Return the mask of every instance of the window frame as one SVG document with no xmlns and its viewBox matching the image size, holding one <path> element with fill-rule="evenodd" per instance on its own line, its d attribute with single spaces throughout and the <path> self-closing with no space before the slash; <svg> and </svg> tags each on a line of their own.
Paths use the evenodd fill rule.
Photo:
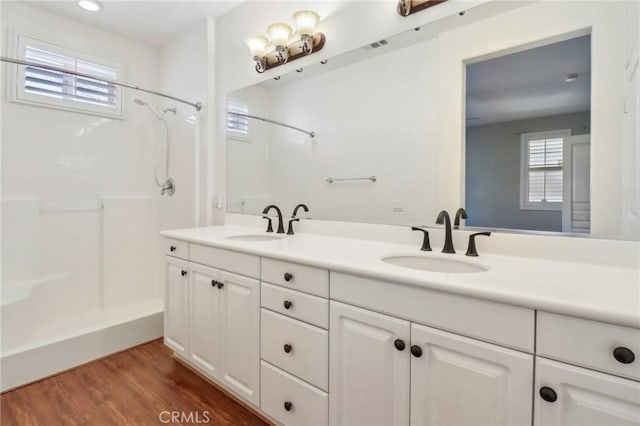
<svg viewBox="0 0 640 426">
<path fill-rule="evenodd" d="M 251 127 L 249 123 L 249 119 L 247 117 L 247 133 L 245 134 L 229 128 L 228 126 L 229 118 L 228 119 L 229 114 L 227 113 L 227 118 L 225 121 L 225 129 L 227 138 L 239 141 L 246 142 L 251 142 Z M 249 103 L 245 100 L 234 98 L 228 97 L 226 104 L 227 110 L 228 112 L 230 104 L 236 104 L 244 106 L 247 110 L 246 114 L 249 114 Z"/>
<path fill-rule="evenodd" d="M 30 93 L 25 90 L 25 82 L 26 66 L 15 66 L 15 72 L 10 73 L 10 82 L 9 101 L 16 103 L 61 110 L 85 114 L 118 119 L 124 119 L 123 96 L 122 87 L 115 85 L 116 106 L 112 107 L 93 104 L 89 102 L 85 102 L 68 99 L 60 99 L 34 93 Z M 29 35 L 19 33 L 14 36 L 15 57 L 25 61 L 27 45 L 83 61 L 113 69 L 116 73 L 115 81 L 122 81 L 123 65 L 115 62 L 70 48 L 51 43 Z"/>
<path fill-rule="evenodd" d="M 555 139 L 559 138 L 563 139 L 572 135 L 572 129 L 562 129 L 547 131 L 520 133 L 521 140 L 520 147 L 520 202 L 519 204 L 520 210 L 562 211 L 563 202 L 534 202 L 528 201 L 529 187 L 529 152 L 528 145 L 530 141 L 540 140 Z M 564 157 L 561 169 L 561 171 L 564 167 Z"/>
</svg>

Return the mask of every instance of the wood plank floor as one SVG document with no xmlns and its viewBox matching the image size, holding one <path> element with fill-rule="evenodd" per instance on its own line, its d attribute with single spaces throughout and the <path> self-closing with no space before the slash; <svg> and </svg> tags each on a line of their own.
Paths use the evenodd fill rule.
<svg viewBox="0 0 640 426">
<path fill-rule="evenodd" d="M 69 425 L 160 425 L 164 424 L 267 425 L 262 420 L 218 389 L 172 358 L 171 351 L 163 345 L 162 340 L 156 340 L 90 363 L 41 381 L 0 395 L 0 425 L 5 426 L 41 425 L 46 426 Z M 171 414 L 174 410 L 188 416 L 176 422 L 169 422 Z"/>
</svg>

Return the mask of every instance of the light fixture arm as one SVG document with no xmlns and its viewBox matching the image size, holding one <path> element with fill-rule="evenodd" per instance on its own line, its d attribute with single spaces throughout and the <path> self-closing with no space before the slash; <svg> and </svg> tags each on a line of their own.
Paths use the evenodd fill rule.
<svg viewBox="0 0 640 426">
<path fill-rule="evenodd" d="M 397 10 L 398 14 L 404 17 L 408 16 L 412 14 L 420 11 L 434 6 L 447 1 L 448 0 L 399 0 L 397 4 Z"/>
<path fill-rule="evenodd" d="M 278 46 L 275 51 L 269 52 L 261 57 L 253 57 L 256 63 L 255 68 L 258 73 L 262 73 L 273 68 L 293 61 L 300 58 L 319 51 L 324 47 L 325 41 L 325 37 L 323 33 L 316 33 L 311 36 L 302 37 L 301 39 L 286 46 Z"/>
</svg>

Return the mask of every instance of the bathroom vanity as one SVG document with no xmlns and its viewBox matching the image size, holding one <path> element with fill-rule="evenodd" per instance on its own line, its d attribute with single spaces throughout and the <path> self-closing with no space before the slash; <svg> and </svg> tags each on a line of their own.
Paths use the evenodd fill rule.
<svg viewBox="0 0 640 426">
<path fill-rule="evenodd" d="M 220 226 L 162 232 L 166 239 L 165 342 L 180 359 L 276 423 L 304 425 L 408 425 L 475 424 L 498 425 L 640 425 L 640 306 L 637 269 L 482 254 L 477 259 L 458 254 L 427 253 L 406 245 L 306 234 L 291 236 L 264 233 L 256 228 Z M 393 254 L 456 261 L 477 267 L 478 273 L 434 272 L 393 265 L 381 260 Z"/>
</svg>

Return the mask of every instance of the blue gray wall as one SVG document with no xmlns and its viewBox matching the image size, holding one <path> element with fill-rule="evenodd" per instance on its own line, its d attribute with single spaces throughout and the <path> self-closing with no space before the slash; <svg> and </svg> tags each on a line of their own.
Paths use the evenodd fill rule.
<svg viewBox="0 0 640 426">
<path fill-rule="evenodd" d="M 572 135 L 590 134 L 590 111 L 576 113 L 486 125 L 482 126 L 466 127 L 466 162 L 465 181 L 466 193 L 465 207 L 469 215 L 466 225 L 480 227 L 521 229 L 547 231 L 562 231 L 562 211 L 519 210 L 520 192 L 520 154 L 521 146 L 520 133 L 524 133 L 572 128 Z"/>
</svg>

